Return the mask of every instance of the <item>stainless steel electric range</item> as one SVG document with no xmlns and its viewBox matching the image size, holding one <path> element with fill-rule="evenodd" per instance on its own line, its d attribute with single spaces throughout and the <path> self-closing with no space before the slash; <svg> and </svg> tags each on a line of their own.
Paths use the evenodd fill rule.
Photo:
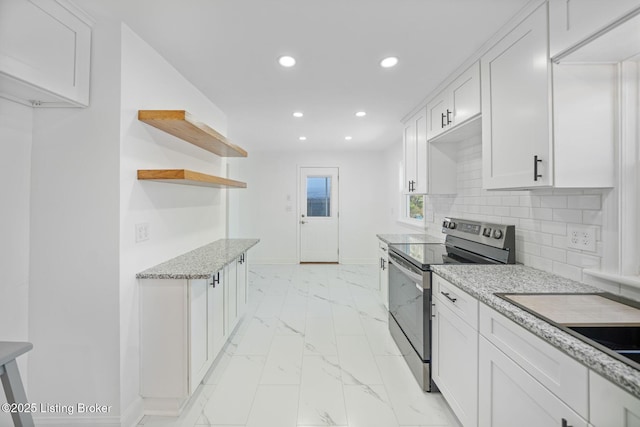
<svg viewBox="0 0 640 427">
<path fill-rule="evenodd" d="M 426 392 L 436 387 L 432 384 L 430 367 L 431 357 L 431 321 L 432 317 L 431 266 L 446 264 L 515 264 L 515 227 L 511 225 L 494 224 L 454 218 L 445 218 L 442 225 L 442 232 L 446 234 L 445 243 L 427 244 L 389 244 L 389 330 L 415 377 Z"/>
</svg>

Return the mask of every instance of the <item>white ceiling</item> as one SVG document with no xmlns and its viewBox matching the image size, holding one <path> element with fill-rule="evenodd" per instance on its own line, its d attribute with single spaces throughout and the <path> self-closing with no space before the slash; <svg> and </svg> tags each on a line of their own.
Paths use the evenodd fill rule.
<svg viewBox="0 0 640 427">
<path fill-rule="evenodd" d="M 109 13 L 119 17 L 152 46 L 228 115 L 228 138 L 248 150 L 279 150 L 288 149 L 321 150 L 379 149 L 401 140 L 401 119 L 526 4 L 528 0 L 74 0 L 89 13 Z M 289 70 L 277 65 L 277 58 L 285 53 L 297 58 L 297 65 Z M 382 69 L 377 63 L 389 54 L 399 57 L 400 64 L 392 69 Z M 367 112 L 367 117 L 358 118 L 353 114 L 361 109 Z M 304 117 L 299 119 L 292 117 L 293 111 L 304 111 Z M 297 139 L 302 134 L 308 138 L 303 143 Z M 346 134 L 354 138 L 345 142 Z"/>
</svg>

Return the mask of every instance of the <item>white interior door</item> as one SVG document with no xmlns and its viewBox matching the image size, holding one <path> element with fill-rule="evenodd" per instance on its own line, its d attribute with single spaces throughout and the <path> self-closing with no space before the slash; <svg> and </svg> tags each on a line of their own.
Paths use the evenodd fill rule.
<svg viewBox="0 0 640 427">
<path fill-rule="evenodd" d="M 300 167 L 300 216 L 299 220 L 300 238 L 300 262 L 338 262 L 338 228 L 339 224 L 338 213 L 338 167 Z"/>
</svg>

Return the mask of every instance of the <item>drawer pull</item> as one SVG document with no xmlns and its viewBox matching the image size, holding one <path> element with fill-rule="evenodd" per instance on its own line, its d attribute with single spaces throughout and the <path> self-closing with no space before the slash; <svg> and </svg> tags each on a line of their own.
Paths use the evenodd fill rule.
<svg viewBox="0 0 640 427">
<path fill-rule="evenodd" d="M 574 427 L 570 425 L 569 425 L 566 419 L 562 418 L 562 420 L 561 427 Z"/>
<path fill-rule="evenodd" d="M 457 298 L 454 298 L 450 296 L 450 293 L 441 291 L 442 296 L 443 295 L 453 303 L 455 303 L 457 300 Z"/>
</svg>

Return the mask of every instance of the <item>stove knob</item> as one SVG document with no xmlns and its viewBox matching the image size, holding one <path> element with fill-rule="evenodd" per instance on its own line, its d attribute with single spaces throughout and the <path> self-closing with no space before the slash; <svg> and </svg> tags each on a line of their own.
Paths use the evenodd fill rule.
<svg viewBox="0 0 640 427">
<path fill-rule="evenodd" d="M 442 226 L 444 228 L 448 228 L 448 221 L 444 220 L 446 221 L 443 221 Z"/>
<path fill-rule="evenodd" d="M 503 237 L 503 233 L 502 230 L 497 229 L 493 231 L 493 237 L 496 239 L 501 239 Z"/>
<path fill-rule="evenodd" d="M 456 223 L 454 222 L 449 222 L 448 227 L 450 229 L 455 229 L 456 227 Z"/>
<path fill-rule="evenodd" d="M 488 237 L 492 236 L 491 235 L 491 233 L 492 229 L 490 228 L 484 228 L 483 232 L 483 236 Z"/>
</svg>

